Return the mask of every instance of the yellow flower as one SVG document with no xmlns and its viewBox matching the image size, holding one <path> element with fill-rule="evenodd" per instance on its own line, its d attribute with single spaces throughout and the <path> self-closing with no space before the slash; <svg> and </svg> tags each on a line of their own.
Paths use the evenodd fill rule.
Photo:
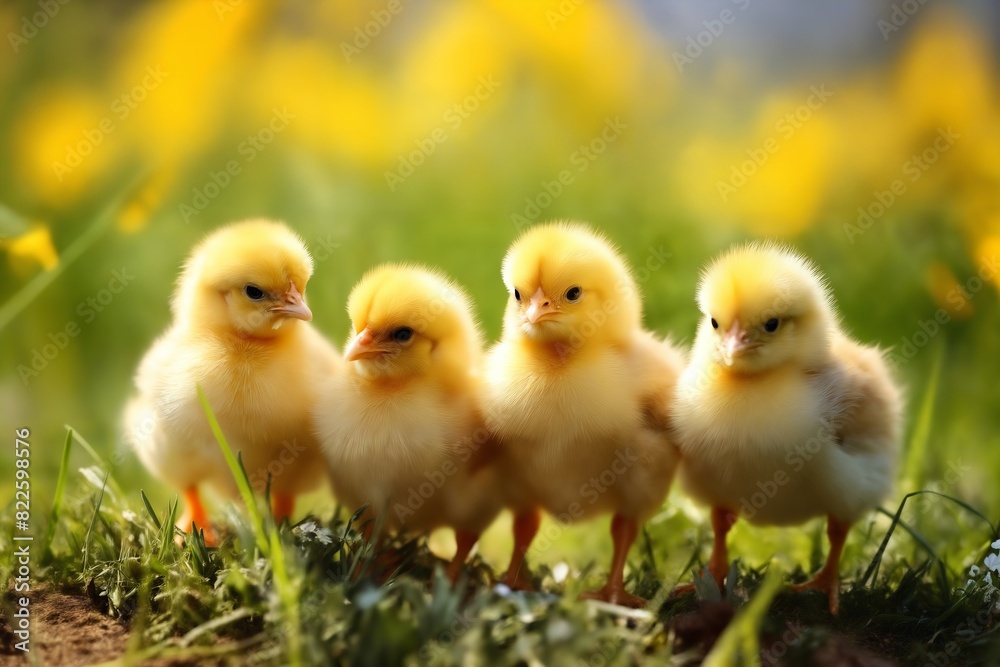
<svg viewBox="0 0 1000 667">
<path fill-rule="evenodd" d="M 977 265 L 984 268 L 989 267 L 995 268 L 1000 260 L 1000 233 L 995 233 L 984 238 L 978 242 L 975 252 L 975 257 Z M 993 282 L 995 287 L 1000 291 L 1000 273 L 992 269 L 990 278 Z M 995 222 L 996 228 L 1000 231 L 1000 215 Z"/>
<path fill-rule="evenodd" d="M 38 89 L 28 96 L 11 126 L 13 160 L 17 177 L 29 192 L 50 207 L 70 207 L 99 182 L 118 158 L 121 142 L 113 131 L 108 132 L 110 111 L 97 95 L 81 88 L 55 85 Z"/>
<path fill-rule="evenodd" d="M 147 224 L 151 215 L 163 200 L 174 179 L 173 169 L 162 168 L 150 177 L 123 206 L 117 217 L 116 224 L 119 230 L 126 233 L 134 233 L 144 228 Z"/>
<path fill-rule="evenodd" d="M 150 158 L 176 163 L 202 150 L 214 137 L 229 110 L 228 95 L 234 84 L 234 75 L 245 63 L 245 39 L 259 18 L 262 3 L 248 2 L 233 3 L 179 0 L 171 3 L 147 5 L 134 24 L 109 92 L 114 118 L 135 146 L 141 147 Z"/>
<path fill-rule="evenodd" d="M 393 149 L 393 138 L 400 135 L 400 128 L 412 110 L 393 106 L 384 80 L 377 78 L 370 69 L 359 63 L 348 65 L 338 47 L 309 42 L 275 41 L 255 66 L 255 77 L 247 83 L 245 109 L 253 132 L 266 124 L 276 108 L 285 109 L 292 118 L 282 133 L 282 142 L 295 142 L 308 151 L 341 156 L 364 165 L 381 166 L 399 152 Z M 411 143 L 417 134 L 410 134 L 405 140 Z"/>
<path fill-rule="evenodd" d="M 38 264 L 46 270 L 52 270 L 58 263 L 58 256 L 53 244 L 49 228 L 39 224 L 17 237 L 4 243 L 12 263 L 15 267 L 22 271 L 30 264 Z"/>
<path fill-rule="evenodd" d="M 922 141 L 925 133 L 932 133 L 940 127 L 952 126 L 957 133 L 969 133 L 970 140 L 977 128 L 991 122 L 993 110 L 991 102 L 994 74 L 991 70 L 992 56 L 986 40 L 978 29 L 956 12 L 945 9 L 929 8 L 930 15 L 917 27 L 901 57 L 895 77 L 899 122 L 917 142 Z"/>
</svg>

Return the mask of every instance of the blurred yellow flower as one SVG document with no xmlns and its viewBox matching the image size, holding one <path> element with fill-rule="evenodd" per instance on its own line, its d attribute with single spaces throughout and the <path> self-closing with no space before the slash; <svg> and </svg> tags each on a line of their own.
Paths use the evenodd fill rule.
<svg viewBox="0 0 1000 667">
<path fill-rule="evenodd" d="M 148 223 L 150 217 L 163 200 L 175 178 L 174 169 L 161 168 L 142 184 L 128 201 L 123 206 L 116 220 L 116 225 L 121 232 L 128 233 L 134 233 L 144 228 Z"/>
<path fill-rule="evenodd" d="M 998 229 L 998 232 L 984 238 L 977 244 L 975 251 L 975 259 L 978 266 L 983 267 L 995 267 L 1000 261 L 1000 229 Z M 1000 272 L 992 271 L 991 278 L 996 288 L 1000 291 Z M 1000 228 L 1000 224 L 995 227 Z M 999 219 L 995 222 L 1000 223 Z"/>
<path fill-rule="evenodd" d="M 444 125 L 444 116 L 448 111 L 475 94 L 484 78 L 498 82 L 499 86 L 489 100 L 477 100 L 477 105 L 498 109 L 498 100 L 507 96 L 517 83 L 512 78 L 513 69 L 517 62 L 517 45 L 510 31 L 484 3 L 457 2 L 434 5 L 433 15 L 408 45 L 405 58 L 399 63 L 399 92 L 397 121 L 403 129 L 397 150 L 413 149 L 412 141 L 436 127 Z M 455 124 L 467 130 L 471 124 L 463 123 L 471 113 L 463 110 Z M 477 108 L 477 116 L 483 113 Z"/>
<path fill-rule="evenodd" d="M 757 235 L 784 236 L 800 233 L 814 222 L 826 195 L 835 166 L 837 130 L 822 107 L 831 92 L 809 89 L 799 96 L 783 95 L 767 100 L 756 113 L 752 128 L 739 139 L 724 141 L 703 136 L 690 143 L 681 153 L 678 174 L 695 210 L 705 219 L 732 220 Z"/>
<path fill-rule="evenodd" d="M 245 50 L 247 35 L 256 24 L 263 10 L 263 4 L 252 2 L 180 0 L 169 3 L 148 5 L 132 26 L 124 56 L 120 59 L 109 96 L 117 120 L 127 132 L 132 145 L 140 148 L 146 157 L 174 164 L 204 149 L 206 143 L 211 142 L 231 107 L 227 103 L 235 86 L 236 73 L 246 65 Z"/>
<path fill-rule="evenodd" d="M 527 70 L 541 77 L 546 90 L 557 92 L 551 99 L 558 107 L 559 120 L 572 122 L 583 128 L 588 128 L 612 113 L 662 110 L 673 91 L 677 77 L 675 68 L 658 54 L 661 47 L 645 28 L 640 18 L 621 4 L 602 0 L 590 0 L 584 3 L 564 2 L 545 5 L 497 0 L 489 0 L 489 6 L 513 27 L 511 33 L 527 58 Z"/>
<path fill-rule="evenodd" d="M 29 265 L 37 264 L 49 271 L 58 264 L 58 255 L 54 247 L 49 229 L 39 224 L 19 236 L 4 242 L 12 264 L 18 272 L 25 272 Z"/>
<path fill-rule="evenodd" d="M 895 86 L 900 125 L 919 143 L 925 134 L 932 133 L 942 126 L 951 126 L 959 133 L 971 133 L 984 124 L 994 122 L 992 56 L 981 31 L 955 10 L 941 8 L 928 8 L 929 15 L 917 26 L 897 64 Z"/>
<path fill-rule="evenodd" d="M 120 154 L 121 142 L 113 132 L 108 108 L 96 94 L 79 87 L 64 85 L 50 85 L 36 90 L 25 99 L 11 126 L 13 162 L 17 167 L 14 172 L 30 195 L 52 208 L 70 208 L 105 175 Z"/>
<path fill-rule="evenodd" d="M 275 108 L 285 109 L 292 118 L 282 135 L 308 151 L 320 150 L 323 154 L 347 158 L 369 166 L 381 166 L 399 152 L 392 146 L 400 131 L 400 119 L 408 116 L 408 109 L 394 109 L 383 79 L 379 79 L 371 69 L 361 64 L 348 65 L 338 47 L 307 41 L 278 40 L 273 42 L 255 65 L 256 74 L 245 88 L 246 115 L 264 124 Z"/>
</svg>

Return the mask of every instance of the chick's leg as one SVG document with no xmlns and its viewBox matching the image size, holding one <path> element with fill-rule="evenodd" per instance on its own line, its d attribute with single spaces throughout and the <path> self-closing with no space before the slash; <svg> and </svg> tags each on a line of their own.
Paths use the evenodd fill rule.
<svg viewBox="0 0 1000 667">
<path fill-rule="evenodd" d="M 737 515 L 728 509 L 713 506 L 712 513 L 712 522 L 714 537 L 713 548 L 710 558 L 708 568 L 720 590 L 723 590 L 724 581 L 729 569 L 729 561 L 727 543 L 727 537 L 728 533 L 737 520 Z"/>
<path fill-rule="evenodd" d="M 708 566 L 708 571 L 712 576 L 720 590 L 723 590 L 725 578 L 728 572 L 729 566 L 728 550 L 726 541 L 728 533 L 737 520 L 737 515 L 733 512 L 724 508 L 713 507 L 711 516 L 714 540 Z M 695 591 L 695 585 L 691 583 L 678 585 L 672 592 L 676 595 L 687 594 Z"/>
<path fill-rule="evenodd" d="M 190 533 L 193 524 L 204 531 L 204 538 L 207 546 L 217 546 L 218 542 L 217 535 L 208 522 L 207 515 L 196 486 L 191 486 L 183 491 L 185 509 L 175 525 L 185 533 Z"/>
<path fill-rule="evenodd" d="M 635 519 L 616 514 L 612 520 L 611 527 L 614 549 L 612 564 L 607 583 L 603 588 L 581 594 L 581 599 L 592 599 L 635 608 L 643 607 L 646 603 L 645 599 L 627 593 L 624 588 L 624 570 L 628 553 L 638 534 L 638 523 Z"/>
<path fill-rule="evenodd" d="M 504 584 L 514 590 L 534 590 L 533 585 L 529 577 L 522 571 L 525 558 L 527 553 L 540 525 L 540 512 L 536 509 L 532 509 L 515 514 L 513 526 L 514 546 L 511 560 L 506 574 L 503 580 Z"/>
<path fill-rule="evenodd" d="M 477 533 L 456 529 L 455 533 L 456 541 L 456 553 L 448 568 L 447 574 L 453 585 L 457 582 L 465 562 L 479 538 L 479 534 Z"/>
<path fill-rule="evenodd" d="M 839 563 L 850 525 L 840 521 L 832 516 L 828 516 L 827 532 L 830 543 L 830 550 L 825 565 L 812 579 L 802 584 L 792 586 L 793 590 L 799 591 L 808 590 L 818 590 L 824 592 L 828 598 L 829 609 L 832 615 L 837 615 L 839 610 Z"/>
<path fill-rule="evenodd" d="M 294 509 L 295 500 L 293 495 L 276 492 L 272 494 L 272 512 L 274 517 L 275 523 L 279 525 L 286 519 L 290 518 Z"/>
</svg>

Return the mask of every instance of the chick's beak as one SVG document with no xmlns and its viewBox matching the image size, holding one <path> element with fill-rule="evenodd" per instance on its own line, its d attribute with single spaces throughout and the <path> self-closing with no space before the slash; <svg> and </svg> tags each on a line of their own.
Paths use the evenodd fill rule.
<svg viewBox="0 0 1000 667">
<path fill-rule="evenodd" d="M 366 327 L 352 339 L 347 346 L 344 353 L 344 357 L 346 361 L 353 361 L 378 357 L 384 354 L 388 350 L 383 346 L 375 343 L 375 339 L 372 333 Z"/>
<path fill-rule="evenodd" d="M 552 300 L 544 294 L 543 290 L 539 287 L 531 298 L 527 309 L 524 314 L 524 320 L 531 324 L 535 324 L 539 322 L 554 319 L 557 312 L 552 305 Z"/>
<path fill-rule="evenodd" d="M 281 304 L 270 309 L 271 311 L 282 315 L 306 321 L 310 321 L 312 317 L 311 311 L 305 303 L 303 296 L 298 290 L 293 283 L 290 283 L 288 289 L 282 298 Z"/>
<path fill-rule="evenodd" d="M 750 343 L 749 336 L 740 327 L 739 321 L 734 321 L 730 329 L 723 335 L 721 351 L 724 363 L 728 366 L 732 366 L 735 358 L 739 356 L 748 349 Z"/>
</svg>

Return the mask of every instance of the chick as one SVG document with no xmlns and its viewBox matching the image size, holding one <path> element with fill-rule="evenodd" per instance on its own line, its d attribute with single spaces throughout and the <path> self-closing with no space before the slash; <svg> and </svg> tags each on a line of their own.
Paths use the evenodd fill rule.
<svg viewBox="0 0 1000 667">
<path fill-rule="evenodd" d="M 331 481 L 338 500 L 353 508 L 367 505 L 369 538 L 376 523 L 387 529 L 419 533 L 443 526 L 455 528 L 458 549 L 448 571 L 454 581 L 481 533 L 502 509 L 494 468 L 475 465 L 489 447 L 490 436 L 483 427 L 479 406 L 482 341 L 467 296 L 456 284 L 439 273 L 417 266 L 385 265 L 371 270 L 354 288 L 347 303 L 352 329 L 345 351 L 346 371 L 329 377 L 321 389 L 314 418 L 316 434 L 322 442 Z"/>
<path fill-rule="evenodd" d="M 585 520 L 603 513 L 613 513 L 611 531 L 615 549 L 606 586 L 583 596 L 629 606 L 642 606 L 645 601 L 624 591 L 624 565 L 641 523 L 660 507 L 671 485 L 678 457 L 669 435 L 668 408 L 676 380 L 683 367 L 683 355 L 668 342 L 659 340 L 641 328 L 641 295 L 624 259 L 608 240 L 579 224 L 551 223 L 534 227 L 516 240 L 503 261 L 502 278 L 509 294 L 501 341 L 488 352 L 484 409 L 487 426 L 500 441 L 499 464 L 506 480 L 507 501 L 514 512 L 514 552 L 505 578 L 508 585 L 521 589 L 531 585 L 520 569 L 539 525 L 539 508 L 563 522 Z"/>
<path fill-rule="evenodd" d="M 231 446 L 239 452 L 254 489 L 263 492 L 270 476 L 274 517 L 279 521 L 291 514 L 295 495 L 322 483 L 322 454 L 310 427 L 309 414 L 320 380 L 336 372 L 342 363 L 335 349 L 308 323 L 313 317 L 303 296 L 313 263 L 302 241 L 282 223 L 254 219 L 225 226 L 211 233 L 195 248 L 184 266 L 172 302 L 173 323 L 144 356 L 135 379 L 137 394 L 125 408 L 125 437 L 146 467 L 161 480 L 182 491 L 186 510 L 177 525 L 187 532 L 193 523 L 206 530 L 208 540 L 215 540 L 199 495 L 199 485 L 206 484 L 228 497 L 238 498 L 237 488 L 209 426 L 196 392 L 200 384 Z"/>
<path fill-rule="evenodd" d="M 755 524 L 792 526 L 818 516 L 827 516 L 830 551 L 825 565 L 811 581 L 796 588 L 821 590 L 827 594 L 831 613 L 838 610 L 839 560 L 849 526 L 889 495 L 899 453 L 901 397 L 879 349 L 857 344 L 841 331 L 829 287 L 814 266 L 801 255 L 778 245 L 757 243 L 735 248 L 714 262 L 703 275 L 696 300 L 703 314 L 690 363 L 678 383 L 673 418 L 681 451 L 680 475 L 683 487 L 695 498 L 711 506 L 715 539 L 708 569 L 721 586 L 728 569 L 726 534 L 739 515 Z"/>
</svg>

